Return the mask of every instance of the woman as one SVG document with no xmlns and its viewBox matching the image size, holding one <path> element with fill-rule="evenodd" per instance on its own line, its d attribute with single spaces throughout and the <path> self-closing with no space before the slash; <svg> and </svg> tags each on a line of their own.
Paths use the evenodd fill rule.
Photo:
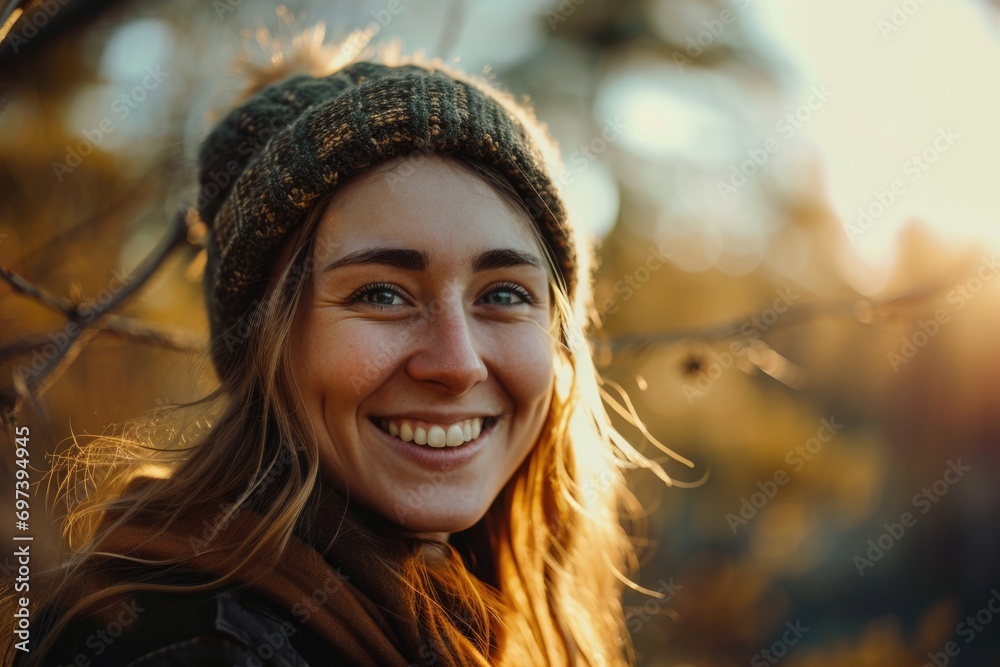
<svg viewBox="0 0 1000 667">
<path fill-rule="evenodd" d="M 95 442 L 67 463 L 67 492 L 77 500 L 66 522 L 79 544 L 32 624 L 32 653 L 11 650 L 17 665 L 615 665 L 633 661 L 620 595 L 633 556 L 618 515 L 631 507 L 621 470 L 643 466 L 670 480 L 610 426 L 584 337 L 590 278 L 587 249 L 573 230 L 553 184 L 545 134 L 528 113 L 495 89 L 438 65 L 358 62 L 326 76 L 297 75 L 259 90 L 217 125 L 201 148 L 197 214 L 210 230 L 206 286 L 220 410 L 199 442 L 152 450 L 139 439 Z"/>
</svg>

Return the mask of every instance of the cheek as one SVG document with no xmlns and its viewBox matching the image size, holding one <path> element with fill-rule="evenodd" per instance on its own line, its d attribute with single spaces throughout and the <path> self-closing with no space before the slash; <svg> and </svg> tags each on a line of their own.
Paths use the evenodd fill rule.
<svg viewBox="0 0 1000 667">
<path fill-rule="evenodd" d="M 387 332 L 371 327 L 350 326 L 350 322 L 323 322 L 323 317 L 311 317 L 305 322 L 300 340 L 300 353 L 297 359 L 305 391 L 313 398 L 325 402 L 327 410 L 336 409 L 340 413 L 345 408 L 352 409 L 384 382 L 398 362 L 399 345 L 393 345 Z"/>
<path fill-rule="evenodd" d="M 546 400 L 550 397 L 554 381 L 554 353 L 552 340 L 539 332 L 533 331 L 526 335 L 502 339 L 496 347 L 497 355 L 494 361 L 494 368 L 503 384 L 515 399 L 519 411 L 537 410 L 544 413 Z"/>
</svg>

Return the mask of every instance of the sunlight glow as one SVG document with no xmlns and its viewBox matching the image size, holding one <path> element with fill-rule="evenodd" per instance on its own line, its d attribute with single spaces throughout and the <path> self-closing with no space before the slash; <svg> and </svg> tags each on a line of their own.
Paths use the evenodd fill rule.
<svg viewBox="0 0 1000 667">
<path fill-rule="evenodd" d="M 640 64 L 630 64 L 622 70 L 607 77 L 596 104 L 599 117 L 619 120 L 622 126 L 622 145 L 630 151 L 648 158 L 661 158 L 665 156 L 695 162 L 711 162 L 724 158 L 731 149 L 730 136 L 731 123 L 710 101 L 699 99 L 698 94 L 703 88 L 683 85 L 689 76 L 667 71 L 660 65 L 654 67 Z"/>
<path fill-rule="evenodd" d="M 0 43 L 7 35 L 13 26 L 20 17 L 24 10 L 17 6 L 13 11 L 5 23 L 0 29 Z"/>
<path fill-rule="evenodd" d="M 892 265 L 900 231 L 910 222 L 923 220 L 938 234 L 958 240 L 981 238 L 993 244 L 1000 244 L 1000 229 L 995 218 L 1000 210 L 1000 188 L 996 188 L 995 160 L 1000 151 L 1000 135 L 994 127 L 1000 112 L 1000 44 L 981 10 L 970 0 L 947 2 L 844 0 L 834 3 L 803 3 L 789 0 L 757 4 L 761 21 L 799 71 L 801 89 L 791 97 L 804 97 L 812 84 L 823 83 L 834 97 L 801 133 L 816 146 L 824 165 L 827 196 L 845 228 L 855 252 L 872 267 Z"/>
</svg>

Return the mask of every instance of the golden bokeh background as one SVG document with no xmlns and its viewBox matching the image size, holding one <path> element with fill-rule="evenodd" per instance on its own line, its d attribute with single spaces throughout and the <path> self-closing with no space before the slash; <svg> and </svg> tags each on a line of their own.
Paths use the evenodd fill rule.
<svg viewBox="0 0 1000 667">
<path fill-rule="evenodd" d="M 398 40 L 405 52 L 424 50 L 527 98 L 562 147 L 565 166 L 557 177 L 575 217 L 599 243 L 595 317 L 605 324 L 595 340 L 601 372 L 626 391 L 652 436 L 694 462 L 693 470 L 663 458 L 667 471 L 680 482 L 707 481 L 693 488 L 668 488 L 648 473 L 630 478 L 649 512 L 639 584 L 664 594 L 662 600 L 630 594 L 629 628 L 644 667 L 1000 665 L 1000 574 L 1000 282 L 998 278 L 1000 13 L 987 0 L 850 0 L 806 3 L 787 0 L 564 0 L 560 3 L 408 0 L 267 3 L 254 0 L 175 1 L 42 0 L 0 4 L 0 264 L 54 295 L 77 302 L 113 298 L 166 231 L 176 209 L 193 197 L 197 148 L 214 118 L 240 91 L 237 57 L 261 64 L 271 52 L 261 42 L 287 41 L 323 20 L 327 41 L 345 40 L 356 29 L 375 46 Z M 205 352 L 171 351 L 121 333 L 101 332 L 42 395 L 26 399 L 13 424 L 30 426 L 33 482 L 72 435 L 98 434 L 161 406 L 202 396 L 214 383 Z M 206 339 L 196 229 L 189 240 L 116 312 L 187 341 Z M 67 319 L 5 284 L 0 287 L 0 386 L 6 406 L 17 392 L 14 376 L 58 354 Z M 50 565 L 60 545 L 41 487 L 32 499 L 36 556 Z M 13 447 L 4 446 L 4 489 L 14 488 Z M 4 517 L 13 516 L 12 493 L 3 492 Z M 4 544 L 12 544 L 13 522 L 3 520 Z M 622 422 L 637 445 L 647 439 Z"/>
</svg>

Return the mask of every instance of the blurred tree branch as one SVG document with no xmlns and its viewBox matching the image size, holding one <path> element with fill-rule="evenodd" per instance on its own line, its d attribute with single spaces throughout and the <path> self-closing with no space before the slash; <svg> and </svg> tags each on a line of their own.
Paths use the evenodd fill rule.
<svg viewBox="0 0 1000 667">
<path fill-rule="evenodd" d="M 11 386 L 0 389 L 0 419 L 10 424 L 20 411 L 26 398 L 39 398 L 65 371 L 97 333 L 105 332 L 178 351 L 187 351 L 199 348 L 196 336 L 173 329 L 156 327 L 112 312 L 144 286 L 173 252 L 187 243 L 189 226 L 186 207 L 181 207 L 173 217 L 166 233 L 156 247 L 122 283 L 121 287 L 106 300 L 92 305 L 85 301 L 76 302 L 50 293 L 5 267 L 0 267 L 0 277 L 19 293 L 68 318 L 65 326 L 47 334 L 33 334 L 0 347 L 0 361 L 29 354 L 35 355 L 31 366 L 20 364 L 13 369 Z M 41 349 L 55 348 L 54 354 L 42 356 Z"/>
<path fill-rule="evenodd" d="M 49 239 L 27 252 L 20 255 L 16 265 L 29 265 L 33 267 L 36 277 L 41 266 L 43 275 L 48 273 L 49 267 L 46 262 L 55 263 L 58 259 L 59 254 L 51 251 L 58 245 L 72 245 L 82 241 L 80 237 L 87 233 L 93 234 L 95 231 L 107 233 L 101 225 L 105 221 L 112 219 L 116 215 L 126 215 L 139 216 L 138 208 L 151 200 L 151 193 L 162 187 L 163 182 L 178 168 L 173 160 L 164 160 L 157 163 L 129 184 L 126 189 L 109 201 L 107 205 L 75 222 L 69 227 L 59 229 Z"/>
<path fill-rule="evenodd" d="M 755 314 L 716 325 L 642 334 L 630 334 L 593 341 L 597 367 L 606 368 L 618 361 L 623 352 L 640 353 L 653 346 L 663 344 L 685 344 L 691 348 L 706 347 L 742 337 L 752 339 L 740 343 L 741 359 L 736 360 L 743 369 L 755 368 L 794 389 L 802 389 L 805 379 L 804 371 L 763 341 L 764 333 L 805 323 L 824 317 L 850 317 L 863 325 L 874 326 L 875 320 L 887 320 L 897 315 L 902 308 L 921 304 L 946 290 L 954 287 L 959 276 L 965 273 L 971 257 L 937 279 L 900 294 L 882 299 L 853 299 L 830 303 L 814 303 L 791 307 L 762 331 L 753 326 Z M 696 376 L 705 371 L 705 354 L 692 348 L 683 365 L 683 373 Z M 752 329 L 751 335 L 746 332 L 748 327 Z"/>
<path fill-rule="evenodd" d="M 886 311 L 922 302 L 952 287 L 952 283 L 942 281 L 881 300 L 855 299 L 834 303 L 816 303 L 790 307 L 776 322 L 768 325 L 768 331 L 799 324 L 825 316 L 850 316 L 868 325 L 876 315 L 884 317 Z M 596 342 L 595 351 L 606 356 L 614 355 L 627 350 L 639 351 L 651 345 L 681 342 L 687 340 L 709 343 L 727 340 L 742 335 L 752 316 L 747 316 L 737 320 L 710 326 L 644 334 L 630 334 Z"/>
<path fill-rule="evenodd" d="M 0 3 L 0 27 L 7 27 L 7 31 L 0 34 L 0 75 L 23 76 L 27 68 L 15 68 L 10 66 L 18 56 L 26 51 L 41 52 L 54 40 L 72 31 L 80 29 L 99 19 L 105 12 L 128 4 L 127 0 L 61 0 L 49 3 L 24 0 L 8 0 Z M 43 20 L 34 20 L 39 15 L 43 16 Z"/>
<path fill-rule="evenodd" d="M 462 0 L 453 0 L 447 14 L 435 51 L 436 55 L 443 60 L 447 60 L 457 43 L 464 22 L 465 4 Z"/>
<path fill-rule="evenodd" d="M 95 307 L 50 293 L 6 267 L 0 266 L 0 277 L 17 292 L 67 318 L 67 324 L 61 329 L 45 334 L 32 334 L 0 346 L 0 363 L 30 354 L 43 359 L 41 367 L 18 365 L 13 372 L 12 386 L 0 389 L 0 419 L 9 424 L 20 411 L 26 398 L 38 398 L 61 376 L 87 344 L 99 333 L 106 333 L 175 351 L 186 352 L 200 349 L 203 343 L 197 335 L 180 329 L 150 324 L 112 312 L 145 285 L 174 251 L 189 241 L 189 225 L 186 208 L 182 207 L 173 217 L 167 232 L 156 247 L 123 283 L 122 288 L 106 302 Z M 769 325 L 768 331 L 799 324 L 825 316 L 850 317 L 868 325 L 876 317 L 888 317 L 887 312 L 925 301 L 949 287 L 953 283 L 941 280 L 905 293 L 881 300 L 855 299 L 834 303 L 817 303 L 789 308 L 777 322 Z M 645 334 L 631 334 L 593 341 L 599 367 L 607 367 L 624 351 L 640 352 L 654 345 L 685 343 L 712 344 L 742 336 L 751 316 L 711 326 Z M 55 355 L 43 357 L 34 353 L 49 347 L 56 347 Z M 692 354 L 689 366 L 695 373 L 700 367 L 700 361 Z M 767 369 L 750 355 L 750 361 L 781 381 L 785 381 Z M 754 342 L 770 350 L 758 337 Z"/>
<path fill-rule="evenodd" d="M 72 301 L 47 292 L 4 266 L 0 266 L 0 276 L 16 291 L 35 300 L 44 305 L 68 317 L 73 317 L 75 310 L 75 306 Z"/>
</svg>

